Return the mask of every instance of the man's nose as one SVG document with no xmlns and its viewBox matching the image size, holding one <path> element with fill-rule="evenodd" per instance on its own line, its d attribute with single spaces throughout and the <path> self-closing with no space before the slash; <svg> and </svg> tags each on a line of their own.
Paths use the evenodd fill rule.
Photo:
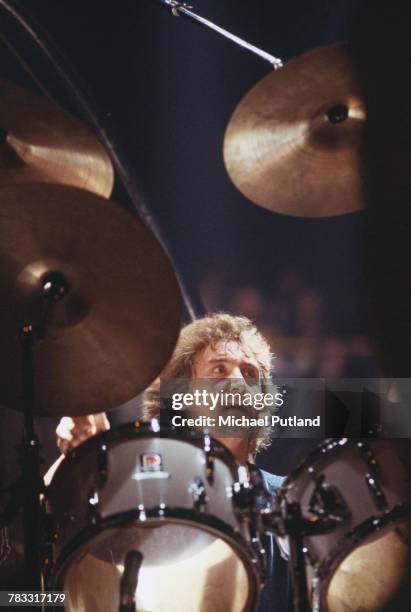
<svg viewBox="0 0 411 612">
<path fill-rule="evenodd" d="M 227 377 L 228 379 L 228 385 L 231 391 L 236 391 L 241 392 L 247 390 L 247 385 L 240 368 L 233 368 Z"/>
</svg>

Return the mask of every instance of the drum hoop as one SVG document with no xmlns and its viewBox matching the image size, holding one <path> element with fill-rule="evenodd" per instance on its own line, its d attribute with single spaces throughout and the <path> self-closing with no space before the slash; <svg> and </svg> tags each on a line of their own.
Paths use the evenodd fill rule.
<svg viewBox="0 0 411 612">
<path fill-rule="evenodd" d="M 50 575 L 48 589 L 62 589 L 64 577 L 71 564 L 81 553 L 86 545 L 97 535 L 108 529 L 115 527 L 169 523 L 192 526 L 202 526 L 204 531 L 220 538 L 233 549 L 242 562 L 248 578 L 249 590 L 244 612 L 251 612 L 257 606 L 261 590 L 263 586 L 261 563 L 252 547 L 230 526 L 219 519 L 211 515 L 200 514 L 193 510 L 188 510 L 176 507 L 144 509 L 145 519 L 141 519 L 141 511 L 137 509 L 115 514 L 105 518 L 99 518 L 94 525 L 89 525 L 83 529 L 66 544 L 60 553 L 58 558 L 53 564 L 53 568 Z"/>
<path fill-rule="evenodd" d="M 322 442 L 300 461 L 297 465 L 286 477 L 279 491 L 279 495 L 283 489 L 286 490 L 307 468 L 312 466 L 313 462 L 325 457 L 325 456 L 333 454 L 344 448 L 352 443 L 357 442 L 357 440 L 346 438 L 329 438 Z"/>
<path fill-rule="evenodd" d="M 129 439 L 156 438 L 173 439 L 196 447 L 202 449 L 204 441 L 204 433 L 202 436 L 198 433 L 186 432 L 183 434 L 174 431 L 170 428 L 162 427 L 157 433 L 152 427 L 150 422 L 134 421 L 134 422 L 121 425 L 95 435 L 70 451 L 57 469 L 50 484 L 47 488 L 52 495 L 53 489 L 65 475 L 66 471 L 70 469 L 71 465 L 87 455 L 89 451 L 100 444 L 107 444 L 112 448 L 121 442 Z M 238 477 L 238 469 L 241 465 L 224 445 L 210 436 L 212 443 L 210 454 L 215 458 L 222 460 L 230 469 L 234 483 Z"/>
<path fill-rule="evenodd" d="M 378 531 L 384 532 L 391 524 L 398 520 L 411 515 L 411 501 L 396 506 L 386 513 L 381 515 L 374 515 L 358 525 L 344 536 L 335 547 L 319 565 L 314 571 L 313 584 L 314 584 L 312 596 L 313 600 L 321 602 L 320 610 L 325 604 L 325 598 L 327 594 L 327 590 L 333 576 L 336 568 L 350 553 L 354 551 L 355 547 L 362 544 L 367 537 Z"/>
<path fill-rule="evenodd" d="M 323 458 L 336 453 L 349 446 L 356 445 L 360 442 L 365 445 L 371 440 L 374 441 L 382 441 L 382 438 L 328 438 L 315 447 L 310 453 L 301 459 L 296 466 L 285 478 L 282 485 L 279 490 L 279 494 L 286 491 L 302 473 L 306 471 L 315 462 Z M 391 438 L 383 440 L 388 441 L 398 441 L 400 438 Z"/>
</svg>

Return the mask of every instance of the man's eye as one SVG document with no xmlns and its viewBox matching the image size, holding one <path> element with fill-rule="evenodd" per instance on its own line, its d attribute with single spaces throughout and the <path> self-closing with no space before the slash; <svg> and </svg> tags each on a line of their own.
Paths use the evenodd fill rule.
<svg viewBox="0 0 411 612">
<path fill-rule="evenodd" d="M 225 372 L 225 370 L 224 366 L 220 365 L 219 366 L 215 366 L 212 371 L 212 373 L 217 374 L 221 374 Z"/>
<path fill-rule="evenodd" d="M 243 373 L 244 378 L 253 380 L 254 381 L 258 380 L 259 377 L 257 373 L 254 369 L 245 369 Z"/>
</svg>

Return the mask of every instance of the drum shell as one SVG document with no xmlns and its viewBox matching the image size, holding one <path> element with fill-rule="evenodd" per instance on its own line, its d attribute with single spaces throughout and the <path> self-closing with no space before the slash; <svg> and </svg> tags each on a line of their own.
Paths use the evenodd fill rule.
<svg viewBox="0 0 411 612">
<path fill-rule="evenodd" d="M 74 559 L 83 553 L 89 542 L 105 529 L 129 525 L 135 522 L 157 525 L 163 521 L 189 525 L 195 525 L 228 543 L 245 567 L 250 587 L 250 596 L 246 609 L 252 609 L 257 600 L 260 587 L 260 561 L 251 548 L 247 513 L 240 515 L 233 504 L 233 485 L 238 479 L 238 465 L 229 453 L 219 444 L 212 452 L 213 460 L 212 478 L 207 478 L 206 457 L 203 438 L 182 439 L 178 436 L 154 434 L 149 428 L 137 429 L 131 425 L 118 428 L 95 437 L 71 452 L 57 471 L 47 491 L 47 508 L 53 519 L 55 536 L 53 546 L 54 566 L 49 585 L 62 589 L 65 573 Z M 154 471 L 140 469 L 143 456 L 161 456 L 161 469 Z M 206 502 L 201 508 L 198 502 L 198 482 L 204 487 Z"/>
<path fill-rule="evenodd" d="M 311 513 L 310 508 L 316 485 L 315 478 L 323 474 L 325 484 L 336 488 L 348 511 L 346 517 L 337 524 L 335 529 L 327 533 L 304 538 L 307 580 L 314 609 L 332 610 L 327 603 L 327 589 L 335 571 L 344 559 L 358 546 L 377 541 L 387 532 L 400 523 L 409 525 L 411 521 L 411 443 L 406 440 L 380 440 L 376 439 L 358 440 L 328 440 L 313 451 L 286 480 L 279 493 L 279 500 L 284 499 L 290 502 L 298 502 L 305 516 Z M 377 465 L 369 464 L 372 457 L 376 459 Z M 368 483 L 371 478 L 373 486 Z"/>
</svg>

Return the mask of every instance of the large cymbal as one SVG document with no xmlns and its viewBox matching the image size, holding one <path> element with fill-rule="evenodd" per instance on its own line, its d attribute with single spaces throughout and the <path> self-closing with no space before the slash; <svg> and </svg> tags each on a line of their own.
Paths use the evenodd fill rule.
<svg viewBox="0 0 411 612">
<path fill-rule="evenodd" d="M 86 191 L 59 185 L 26 184 L 0 189 L 0 335 L 1 339 L 0 404 L 22 409 L 21 350 L 17 332 L 25 322 L 39 322 L 44 302 L 41 291 L 50 273 L 60 273 L 69 287 L 67 295 L 53 305 L 46 337 L 34 344 L 34 379 L 35 413 L 46 415 L 80 415 L 112 408 L 132 398 L 147 387 L 161 371 L 172 353 L 179 332 L 181 303 L 178 285 L 169 261 L 151 232 L 123 208 Z"/>
<path fill-rule="evenodd" d="M 224 159 L 227 170 L 236 187 L 250 200 L 269 210 L 289 215 L 308 217 L 331 216 L 355 211 L 363 207 L 362 182 L 362 147 L 365 110 L 348 49 L 344 43 L 319 48 L 290 61 L 281 69 L 266 76 L 242 99 L 230 119 L 224 140 Z"/>
<path fill-rule="evenodd" d="M 114 176 L 112 164 L 103 147 L 88 128 L 49 99 L 5 81 L 0 81 L 0 187 L 16 183 L 41 182 L 66 184 L 82 188 L 108 198 L 112 191 Z"/>
</svg>

